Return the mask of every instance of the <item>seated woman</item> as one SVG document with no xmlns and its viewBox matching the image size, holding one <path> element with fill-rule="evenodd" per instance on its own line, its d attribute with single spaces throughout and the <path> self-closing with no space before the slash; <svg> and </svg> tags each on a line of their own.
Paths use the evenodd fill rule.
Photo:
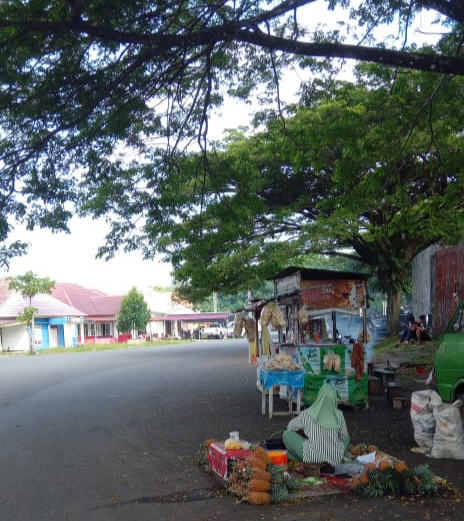
<svg viewBox="0 0 464 521">
<path fill-rule="evenodd" d="M 430 341 L 430 337 L 428 329 L 426 322 L 426 318 L 425 315 L 420 315 L 420 317 L 419 321 L 416 326 L 416 332 L 418 343 L 421 344 L 426 341 Z"/>
<path fill-rule="evenodd" d="M 343 414 L 338 408 L 338 397 L 334 386 L 326 382 L 319 391 L 315 402 L 298 416 L 292 419 L 283 434 L 283 441 L 287 449 L 289 459 L 312 464 L 327 464 L 333 467 L 339 465 L 342 461 L 344 453 L 349 443 L 349 435 Z"/>
<path fill-rule="evenodd" d="M 409 342 L 416 338 L 417 334 L 416 335 L 417 323 L 412 313 L 411 313 L 407 316 L 407 321 L 401 325 L 401 331 L 399 343 L 396 344 L 396 348 L 397 347 L 404 343 L 409 344 Z"/>
</svg>

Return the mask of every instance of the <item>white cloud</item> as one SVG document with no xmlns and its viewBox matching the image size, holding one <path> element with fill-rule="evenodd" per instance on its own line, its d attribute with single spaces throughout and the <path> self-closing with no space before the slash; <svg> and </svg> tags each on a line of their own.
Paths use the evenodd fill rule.
<svg viewBox="0 0 464 521">
<path fill-rule="evenodd" d="M 31 246 L 27 255 L 12 260 L 9 271 L 0 270 L 0 277 L 21 275 L 28 271 L 32 271 L 40 277 L 48 277 L 57 282 L 71 282 L 110 293 L 124 294 L 134 286 L 140 290 L 155 286 L 167 287 L 171 285 L 171 265 L 155 261 L 144 261 L 138 252 L 116 254 L 115 258 L 109 261 L 95 259 L 98 247 L 104 244 L 106 225 L 104 221 L 74 218 L 70 223 L 71 234 L 54 234 L 49 230 L 39 229 L 33 232 L 17 232 L 10 238 L 30 242 Z"/>
</svg>

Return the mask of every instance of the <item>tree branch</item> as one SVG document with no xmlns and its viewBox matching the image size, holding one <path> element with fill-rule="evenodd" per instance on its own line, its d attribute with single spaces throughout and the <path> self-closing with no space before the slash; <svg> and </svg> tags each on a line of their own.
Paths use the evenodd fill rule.
<svg viewBox="0 0 464 521">
<path fill-rule="evenodd" d="M 429 54 L 413 53 L 382 48 L 353 45 L 339 43 L 305 42 L 272 35 L 253 28 L 242 28 L 243 22 L 238 21 L 187 33 L 167 34 L 140 34 L 133 32 L 120 31 L 83 22 L 74 23 L 66 22 L 28 21 L 0 21 L 0 28 L 9 27 L 21 28 L 26 31 L 37 31 L 45 33 L 67 31 L 87 35 L 100 40 L 130 44 L 148 45 L 151 49 L 153 54 L 165 52 L 174 48 L 192 49 L 198 46 L 234 42 L 248 43 L 272 51 L 280 51 L 290 54 L 301 56 L 350 59 L 373 62 L 388 66 L 399 67 L 437 73 L 464 75 L 464 58 L 455 56 L 446 56 L 438 54 Z"/>
<path fill-rule="evenodd" d="M 450 0 L 422 0 L 418 2 L 418 5 L 428 9 L 436 11 L 460 23 L 464 23 L 464 4 L 461 2 Z"/>
</svg>

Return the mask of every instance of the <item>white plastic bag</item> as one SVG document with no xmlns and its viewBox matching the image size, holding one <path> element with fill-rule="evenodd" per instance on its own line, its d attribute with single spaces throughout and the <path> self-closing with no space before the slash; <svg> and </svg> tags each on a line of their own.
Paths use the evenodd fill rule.
<svg viewBox="0 0 464 521">
<path fill-rule="evenodd" d="M 436 423 L 433 413 L 435 408 L 443 403 L 438 393 L 430 388 L 426 390 L 418 391 L 413 392 L 411 396 L 411 407 L 410 414 L 412 423 L 414 430 L 414 438 L 418 446 L 425 449 L 430 452 L 432 448 L 435 431 Z"/>
<path fill-rule="evenodd" d="M 464 459 L 464 433 L 460 411 L 463 404 L 461 400 L 457 400 L 452 404 L 443 404 L 436 407 L 433 412 L 436 422 L 436 426 L 432 449 L 430 456 L 434 458 L 459 459 Z"/>
</svg>

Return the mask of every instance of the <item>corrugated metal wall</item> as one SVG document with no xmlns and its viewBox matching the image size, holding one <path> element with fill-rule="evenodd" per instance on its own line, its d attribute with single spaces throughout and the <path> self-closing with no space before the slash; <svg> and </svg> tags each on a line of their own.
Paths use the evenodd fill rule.
<svg viewBox="0 0 464 521">
<path fill-rule="evenodd" d="M 413 285 L 412 308 L 415 316 L 418 317 L 422 314 L 427 316 L 434 313 L 434 273 L 435 253 L 442 248 L 437 245 L 432 245 L 414 258 L 412 264 L 412 281 Z"/>
<path fill-rule="evenodd" d="M 433 315 L 434 331 L 436 335 L 442 334 L 447 324 L 458 304 L 464 297 L 464 242 L 454 247 L 435 252 L 434 276 L 430 279 L 434 281 L 434 299 L 435 303 L 433 311 Z"/>
</svg>

